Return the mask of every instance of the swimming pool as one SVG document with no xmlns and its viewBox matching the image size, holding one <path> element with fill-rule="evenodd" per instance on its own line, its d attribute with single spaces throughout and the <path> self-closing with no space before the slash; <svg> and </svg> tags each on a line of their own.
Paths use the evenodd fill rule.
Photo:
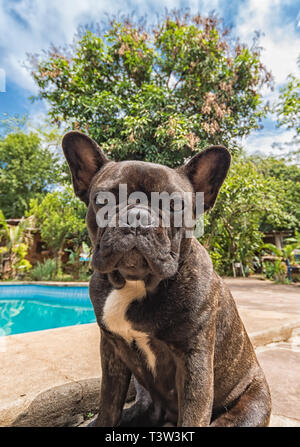
<svg viewBox="0 0 300 447">
<path fill-rule="evenodd" d="M 96 321 L 87 286 L 73 286 L 29 285 L 0 285 L 0 336 L 3 336 L 68 326 L 95 322 Z"/>
</svg>

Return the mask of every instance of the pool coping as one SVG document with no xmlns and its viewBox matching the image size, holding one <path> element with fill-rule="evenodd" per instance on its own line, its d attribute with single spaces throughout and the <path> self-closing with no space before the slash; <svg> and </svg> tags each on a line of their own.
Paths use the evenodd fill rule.
<svg viewBox="0 0 300 447">
<path fill-rule="evenodd" d="M 68 287 L 77 286 L 88 287 L 89 283 L 90 282 L 75 282 L 67 281 L 69 282 L 49 281 L 0 281 L 0 286 L 11 285 L 50 285 L 59 287 L 60 286 L 64 286 Z"/>
</svg>

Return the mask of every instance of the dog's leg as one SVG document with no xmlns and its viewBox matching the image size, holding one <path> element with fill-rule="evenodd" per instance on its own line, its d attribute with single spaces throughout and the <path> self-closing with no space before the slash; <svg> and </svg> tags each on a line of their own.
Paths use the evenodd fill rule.
<svg viewBox="0 0 300 447">
<path fill-rule="evenodd" d="M 182 427 L 194 427 L 209 426 L 210 422 L 213 402 L 213 354 L 203 347 L 202 352 L 189 353 L 184 359 L 184 363 L 176 375 L 176 381 L 178 396 L 178 417 L 177 426 Z"/>
<path fill-rule="evenodd" d="M 101 330 L 101 352 L 102 374 L 101 390 L 99 414 L 96 419 L 91 425 L 96 426 L 112 427 L 118 425 L 121 415 L 122 410 L 126 397 L 129 385 L 131 374 L 130 370 L 127 367 L 116 354 L 113 346 L 105 334 Z"/>
<path fill-rule="evenodd" d="M 196 339 L 192 339 L 190 346 L 188 340 L 183 352 L 176 352 L 177 359 L 176 384 L 178 399 L 178 413 L 177 426 L 181 427 L 194 427 L 209 426 L 211 420 L 211 416 L 213 403 L 214 371 L 213 372 L 214 356 L 215 328 L 214 320 L 215 318 L 215 312 L 210 312 L 205 318 L 203 322 L 202 328 Z"/>
<path fill-rule="evenodd" d="M 271 413 L 271 399 L 269 390 L 265 377 L 261 376 L 254 379 L 243 394 L 239 398 L 234 405 L 230 409 L 212 421 L 211 426 L 218 427 L 261 427 L 268 426 Z"/>
<path fill-rule="evenodd" d="M 135 380 L 134 376 L 132 373 L 130 381 L 126 398 L 125 402 L 128 403 L 134 403 L 132 402 L 136 400 L 137 391 L 136 393 Z"/>
<path fill-rule="evenodd" d="M 157 405 L 155 405 L 149 393 L 143 386 L 139 384 L 134 377 L 134 383 L 136 390 L 136 399 L 134 404 L 129 408 L 123 410 L 120 423 L 120 427 L 136 427 L 140 426 L 149 427 L 160 426 L 164 423 L 163 413 L 161 407 Z"/>
</svg>

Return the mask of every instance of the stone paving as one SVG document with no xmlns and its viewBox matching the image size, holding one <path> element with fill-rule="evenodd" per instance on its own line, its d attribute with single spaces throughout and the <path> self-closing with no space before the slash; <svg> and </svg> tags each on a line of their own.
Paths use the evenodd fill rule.
<svg viewBox="0 0 300 447">
<path fill-rule="evenodd" d="M 258 279 L 228 278 L 225 281 L 229 287 L 233 295 L 238 306 L 239 312 L 255 346 L 259 346 L 263 344 L 267 344 L 273 341 L 280 341 L 290 338 L 293 334 L 293 330 L 300 328 L 300 285 L 280 285 L 267 281 L 263 281 Z"/>
<path fill-rule="evenodd" d="M 257 348 L 257 357 L 264 371 L 271 390 L 272 400 L 272 411 L 273 415 L 272 422 L 272 426 L 295 426 L 300 427 L 300 336 L 291 338 L 288 342 L 273 343 L 266 346 Z"/>
<path fill-rule="evenodd" d="M 9 336 L 0 342 L 0 426 L 17 425 L 47 426 L 68 425 L 79 425 L 82 421 L 82 415 L 95 411 L 97 407 L 101 376 L 99 349 L 99 332 L 96 324 L 83 325 Z M 296 286 L 277 285 L 269 282 L 252 279 L 225 279 L 236 300 L 238 308 L 251 339 L 256 348 L 259 361 L 264 370 L 271 389 L 273 408 L 271 426 L 300 426 L 300 288 Z"/>
</svg>

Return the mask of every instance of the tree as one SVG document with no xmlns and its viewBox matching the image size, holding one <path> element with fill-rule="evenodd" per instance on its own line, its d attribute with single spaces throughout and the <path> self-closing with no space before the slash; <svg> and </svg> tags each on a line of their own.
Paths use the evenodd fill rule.
<svg viewBox="0 0 300 447">
<path fill-rule="evenodd" d="M 28 247 L 31 241 L 31 237 L 27 230 L 31 224 L 31 219 L 22 219 L 20 223 L 16 226 L 11 226 L 7 225 L 5 217 L 2 211 L 0 209 L 0 253 L 1 265 L 2 267 L 3 258 L 7 259 L 9 263 L 9 273 L 11 278 L 15 278 L 18 274 L 26 272 L 30 270 L 31 266 L 30 262 L 26 259 L 25 259 L 28 252 Z M 2 270 L 0 273 L 2 276 Z"/>
<path fill-rule="evenodd" d="M 15 218 L 22 217 L 27 209 L 30 199 L 37 197 L 42 197 L 51 188 L 53 183 L 57 182 L 60 176 L 60 170 L 58 161 L 58 157 L 53 154 L 47 146 L 43 146 L 40 138 L 36 133 L 32 132 L 28 134 L 18 131 L 19 132 L 9 134 L 0 141 L 0 207 L 7 218 Z"/>
<path fill-rule="evenodd" d="M 128 19 L 112 19 L 106 32 L 95 33 L 87 30 L 68 51 L 52 47 L 45 58 L 31 56 L 32 74 L 39 88 L 38 98 L 45 98 L 49 103 L 51 120 L 85 131 L 100 144 L 102 148 L 116 160 L 137 159 L 175 166 L 182 164 L 185 159 L 210 144 L 223 143 L 234 151 L 237 147 L 237 138 L 248 134 L 253 129 L 259 127 L 259 121 L 269 108 L 263 104 L 258 91 L 263 84 L 271 85 L 271 76 L 262 64 L 260 58 L 260 51 L 255 42 L 251 48 L 233 41 L 228 30 L 223 29 L 220 22 L 213 16 L 204 18 L 174 11 L 151 29 L 143 24 L 134 24 Z"/>
<path fill-rule="evenodd" d="M 3 137 L 4 134 L 4 136 L 11 133 L 17 133 L 24 130 L 28 121 L 28 116 L 25 114 L 21 116 L 18 115 L 20 114 L 11 115 L 3 112 L 2 117 L 0 120 L 0 132 Z"/>
<path fill-rule="evenodd" d="M 265 187 L 265 193 L 274 205 L 267 210 L 262 215 L 260 227 L 261 231 L 266 232 L 290 230 L 293 231 L 299 230 L 300 214 L 300 168 L 295 164 L 287 164 L 285 159 L 277 159 L 273 157 L 250 157 L 257 169 L 267 180 Z"/>
<path fill-rule="evenodd" d="M 286 143 L 286 145 L 295 147 L 295 149 L 291 151 L 290 156 L 299 156 L 300 151 L 299 147 L 300 143 L 300 77 L 293 74 L 288 75 L 288 82 L 281 88 L 280 93 L 279 100 L 275 107 L 275 112 L 277 116 L 278 127 L 283 127 L 294 130 L 295 133 L 292 141 Z M 300 69 L 300 56 L 297 61 Z"/>
<path fill-rule="evenodd" d="M 277 106 L 278 118 L 278 122 L 279 126 L 285 126 L 289 129 L 294 129 L 298 136 L 300 133 L 300 78 L 294 75 L 290 74 L 288 77 L 288 83 L 281 89 L 281 93 L 279 98 L 279 102 Z"/>
<path fill-rule="evenodd" d="M 42 238 L 53 251 L 57 260 L 57 271 L 60 272 L 61 268 L 61 262 L 64 246 L 66 239 L 71 238 L 75 246 L 79 246 L 83 241 L 87 242 L 88 238 L 85 220 L 86 209 L 84 204 L 74 197 L 73 191 L 71 186 L 66 186 L 63 191 L 57 191 L 47 194 L 40 202 L 36 199 L 31 200 L 28 215 L 33 215 L 36 219 L 36 226 L 40 229 Z"/>
<path fill-rule="evenodd" d="M 215 206 L 206 218 L 205 227 L 205 235 L 202 242 L 209 251 L 215 266 L 218 272 L 224 275 L 232 275 L 233 269 L 233 263 L 242 263 L 244 269 L 248 273 L 253 267 L 253 258 L 261 246 L 263 234 L 259 230 L 261 216 L 264 211 L 266 204 L 264 198 L 264 191 L 265 181 L 262 175 L 257 172 L 255 165 L 246 159 L 240 158 L 233 160 L 229 175 L 226 180 L 221 190 Z"/>
<path fill-rule="evenodd" d="M 219 273 L 226 275 L 231 275 L 233 270 L 232 262 L 241 263 L 246 273 L 253 270 L 255 261 L 259 262 L 259 254 L 263 245 L 264 232 L 290 230 L 296 233 L 299 227 L 300 175 L 300 169 L 295 165 L 286 164 L 284 160 L 278 160 L 272 157 L 259 157 L 242 154 L 234 157 L 228 176 L 224 183 L 215 206 L 205 217 L 205 233 L 202 241 L 209 251 L 215 266 Z"/>
<path fill-rule="evenodd" d="M 284 247 L 280 249 L 276 245 L 268 243 L 263 245 L 262 249 L 270 252 L 275 255 L 276 258 L 271 261 L 266 259 L 263 263 L 263 266 L 265 270 L 267 275 L 270 279 L 274 279 L 279 282 L 286 282 L 287 278 L 287 262 L 294 263 L 295 259 L 295 250 L 297 249 L 299 250 L 300 245 L 299 240 L 293 243 L 285 245 Z"/>
</svg>

